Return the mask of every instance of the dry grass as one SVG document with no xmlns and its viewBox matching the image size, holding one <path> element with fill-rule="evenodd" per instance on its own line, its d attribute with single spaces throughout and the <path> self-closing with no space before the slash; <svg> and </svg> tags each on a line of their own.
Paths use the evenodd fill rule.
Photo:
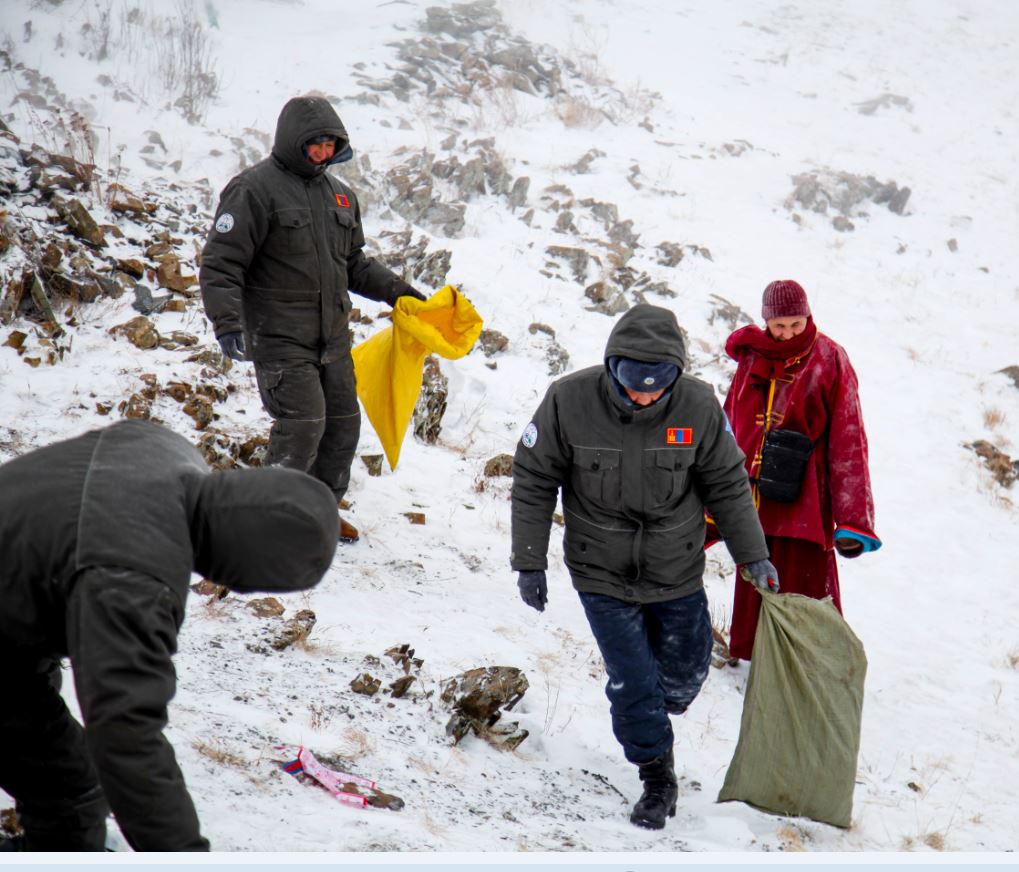
<svg viewBox="0 0 1019 872">
<path fill-rule="evenodd" d="M 366 756 L 375 749 L 367 733 L 363 730 L 359 728 L 351 726 L 346 728 L 343 732 L 342 737 L 347 746 L 343 752 L 341 756 L 354 759 Z"/>
<path fill-rule="evenodd" d="M 988 429 L 993 430 L 1003 425 L 1007 419 L 1005 415 L 999 408 L 990 408 L 984 410 L 983 415 L 984 426 Z"/>
<path fill-rule="evenodd" d="M 924 835 L 922 839 L 927 846 L 937 851 L 942 851 L 946 850 L 946 839 L 944 834 L 939 832 L 932 832 Z"/>
<path fill-rule="evenodd" d="M 1016 646 L 1006 654 L 1006 662 L 1011 669 L 1015 670 L 1019 670 L 1019 646 Z"/>
<path fill-rule="evenodd" d="M 195 740 L 192 744 L 193 748 L 200 754 L 218 765 L 225 766 L 247 772 L 250 767 L 250 762 L 244 758 L 228 750 L 220 740 L 214 740 L 207 742 L 203 740 Z"/>
<path fill-rule="evenodd" d="M 781 846 L 782 850 L 793 852 L 802 852 L 806 850 L 806 842 L 809 841 L 809 836 L 800 828 L 791 824 L 787 824 L 779 829 L 776 834 Z"/>
<path fill-rule="evenodd" d="M 606 116 L 602 109 L 595 106 L 588 100 L 581 96 L 567 95 L 558 98 L 553 108 L 554 115 L 568 128 L 594 129 L 604 121 Z"/>
</svg>

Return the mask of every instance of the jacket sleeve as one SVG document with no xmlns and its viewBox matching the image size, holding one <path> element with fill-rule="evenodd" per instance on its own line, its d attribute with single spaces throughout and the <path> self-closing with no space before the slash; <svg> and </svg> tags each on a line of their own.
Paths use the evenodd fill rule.
<svg viewBox="0 0 1019 872">
<path fill-rule="evenodd" d="M 697 490 L 733 559 L 738 565 L 767 558 L 769 554 L 765 538 L 752 497 L 744 464 L 745 456 L 739 448 L 717 401 L 712 398 L 712 405 L 705 430 L 697 446 L 693 475 Z"/>
<path fill-rule="evenodd" d="M 268 234 L 270 215 L 269 208 L 258 199 L 248 185 L 234 180 L 223 190 L 214 222 L 202 252 L 199 280 L 205 311 L 213 325 L 216 337 L 242 330 L 242 315 L 241 300 L 248 268 Z"/>
<path fill-rule="evenodd" d="M 351 194 L 354 204 L 355 221 L 347 263 L 348 285 L 349 289 L 364 297 L 385 303 L 392 306 L 398 297 L 412 290 L 412 286 L 376 260 L 364 254 L 365 238 L 361 221 L 360 207 L 355 195 Z"/>
<path fill-rule="evenodd" d="M 828 469 L 832 498 L 833 516 L 837 527 L 851 527 L 876 539 L 874 528 L 874 505 L 869 473 L 868 448 L 858 390 L 858 379 L 845 353 L 841 352 L 836 359 L 838 378 L 831 401 L 828 441 Z"/>
<path fill-rule="evenodd" d="M 113 567 L 88 568 L 77 581 L 67 604 L 67 636 L 88 750 L 97 768 L 103 791 L 129 844 L 137 851 L 208 851 L 210 845 L 200 834 L 197 815 L 172 749 L 162 732 L 167 722 L 167 706 L 175 691 L 175 673 L 171 659 L 176 650 L 177 630 L 183 618 L 183 606 L 166 585 L 140 572 Z"/>
<path fill-rule="evenodd" d="M 512 502 L 511 511 L 512 543 L 511 566 L 514 571 L 543 570 L 548 568 L 547 553 L 553 515 L 560 489 L 566 480 L 570 462 L 569 452 L 563 441 L 558 419 L 558 405 L 555 384 L 549 390 L 517 445 L 513 466 Z"/>
</svg>

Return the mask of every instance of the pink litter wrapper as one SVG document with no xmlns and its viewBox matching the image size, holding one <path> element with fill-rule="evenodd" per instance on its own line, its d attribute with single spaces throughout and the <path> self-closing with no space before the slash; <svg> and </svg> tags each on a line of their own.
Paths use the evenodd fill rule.
<svg viewBox="0 0 1019 872">
<path fill-rule="evenodd" d="M 289 774 L 296 775 L 303 772 L 313 778 L 320 784 L 339 802 L 363 809 L 368 806 L 368 798 L 360 794 L 344 790 L 342 785 L 351 783 L 375 790 L 376 781 L 351 774 L 338 772 L 327 767 L 317 760 L 311 751 L 302 747 L 297 750 L 297 759 L 285 764 L 284 768 Z M 279 746 L 277 750 L 285 750 L 284 746 Z"/>
</svg>

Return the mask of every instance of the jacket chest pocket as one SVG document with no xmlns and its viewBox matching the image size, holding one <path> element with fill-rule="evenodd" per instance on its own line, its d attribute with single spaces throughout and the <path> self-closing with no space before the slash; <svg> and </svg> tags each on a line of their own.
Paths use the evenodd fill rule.
<svg viewBox="0 0 1019 872">
<path fill-rule="evenodd" d="M 284 255 L 292 255 L 305 254 L 312 250 L 313 245 L 310 210 L 302 209 L 287 209 L 276 212 L 274 226 L 269 236 L 268 243 L 276 253 Z"/>
<path fill-rule="evenodd" d="M 689 473 L 694 457 L 694 449 L 674 449 L 654 450 L 645 452 L 644 472 L 646 492 L 650 494 L 652 505 L 661 506 L 681 499 L 689 487 Z"/>
<path fill-rule="evenodd" d="M 333 219 L 330 223 L 330 229 L 333 235 L 332 248 L 336 255 L 341 259 L 345 260 L 350 255 L 354 224 L 354 218 L 349 208 L 333 210 Z"/>
<path fill-rule="evenodd" d="M 574 490 L 580 495 L 604 503 L 618 506 L 622 499 L 621 476 L 621 451 L 607 448 L 574 447 L 572 473 Z"/>
</svg>

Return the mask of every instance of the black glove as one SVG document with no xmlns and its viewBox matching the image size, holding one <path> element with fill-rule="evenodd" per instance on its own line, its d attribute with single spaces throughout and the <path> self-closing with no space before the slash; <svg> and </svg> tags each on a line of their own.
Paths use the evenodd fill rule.
<svg viewBox="0 0 1019 872">
<path fill-rule="evenodd" d="M 762 591 L 779 592 L 780 588 L 777 570 L 768 559 L 751 562 L 740 567 L 740 574 L 744 580 L 749 582 Z"/>
<path fill-rule="evenodd" d="M 247 359 L 244 337 L 242 332 L 238 331 L 223 334 L 218 339 L 223 355 L 237 361 L 242 361 Z"/>
<path fill-rule="evenodd" d="M 518 586 L 521 597 L 524 603 L 540 612 L 544 611 L 547 600 L 547 587 L 546 574 L 544 570 L 536 570 L 532 571 L 520 571 L 518 577 Z"/>
<path fill-rule="evenodd" d="M 397 294 L 397 299 L 406 296 L 422 301 L 427 301 L 428 297 L 413 288 L 408 286 Z"/>
</svg>

